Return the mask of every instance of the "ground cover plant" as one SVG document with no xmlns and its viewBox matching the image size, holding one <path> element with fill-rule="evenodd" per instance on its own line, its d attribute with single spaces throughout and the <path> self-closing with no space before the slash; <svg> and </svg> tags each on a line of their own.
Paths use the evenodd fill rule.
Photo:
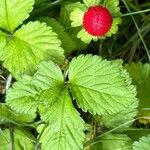
<svg viewBox="0 0 150 150">
<path fill-rule="evenodd" d="M 150 83 L 150 53 L 149 49 L 150 45 L 149 41 L 150 37 L 150 18 L 148 13 L 150 12 L 150 4 L 148 0 L 141 1 L 126 0 L 61 0 L 0 0 L 0 59 L 1 63 L 0 78 L 0 149 L 5 150 L 98 150 L 148 150 L 150 146 Z"/>
</svg>

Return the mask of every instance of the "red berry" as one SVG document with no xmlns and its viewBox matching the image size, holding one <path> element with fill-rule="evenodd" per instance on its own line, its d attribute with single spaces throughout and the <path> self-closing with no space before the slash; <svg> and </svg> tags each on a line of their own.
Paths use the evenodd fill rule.
<svg viewBox="0 0 150 150">
<path fill-rule="evenodd" d="M 112 25 L 112 16 L 108 9 L 102 6 L 93 6 L 89 8 L 87 12 L 85 12 L 83 19 L 83 26 L 88 33 L 94 36 L 103 36 L 108 32 Z"/>
</svg>

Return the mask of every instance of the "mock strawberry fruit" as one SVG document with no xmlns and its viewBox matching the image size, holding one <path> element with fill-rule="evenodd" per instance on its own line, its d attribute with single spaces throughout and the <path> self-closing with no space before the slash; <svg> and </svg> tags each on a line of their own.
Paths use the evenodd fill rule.
<svg viewBox="0 0 150 150">
<path fill-rule="evenodd" d="M 85 43 L 89 44 L 92 40 L 96 42 L 97 41 L 103 39 L 103 40 L 107 38 L 108 37 L 110 37 L 118 31 L 118 26 L 121 22 L 121 14 L 119 4 L 119 0 L 83 0 L 83 4 L 81 4 L 75 5 L 75 7 L 73 11 L 72 11 L 70 15 L 71 25 L 73 27 L 80 27 L 81 25 L 81 30 L 78 32 L 77 37 L 79 38 Z"/>
<path fill-rule="evenodd" d="M 104 36 L 110 29 L 112 25 L 112 21 L 113 19 L 111 14 L 108 9 L 102 6 L 93 6 L 88 8 L 87 12 L 84 13 L 83 22 L 83 26 L 86 31 L 93 36 Z"/>
</svg>

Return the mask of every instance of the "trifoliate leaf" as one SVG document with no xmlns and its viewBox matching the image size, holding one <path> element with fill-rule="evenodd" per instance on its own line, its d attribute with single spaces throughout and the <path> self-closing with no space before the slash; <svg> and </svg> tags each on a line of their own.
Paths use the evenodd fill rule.
<svg viewBox="0 0 150 150">
<path fill-rule="evenodd" d="M 52 60 L 57 63 L 62 63 L 64 59 L 63 50 L 60 46 L 61 45 L 61 41 L 57 39 L 57 35 L 53 32 L 52 31 L 51 27 L 47 27 L 45 23 L 34 22 L 30 22 L 26 25 L 24 25 L 18 30 L 15 33 L 7 43 L 1 51 L 2 54 L 0 58 L 4 62 L 4 66 L 17 78 L 25 74 L 32 74 L 35 72 L 37 64 L 41 61 L 44 60 Z"/>
<path fill-rule="evenodd" d="M 73 40 L 68 34 L 65 30 L 65 28 L 56 20 L 52 18 L 44 17 L 46 18 L 40 18 L 39 20 L 42 22 L 46 22 L 47 25 L 52 27 L 53 31 L 57 33 L 58 37 L 61 41 L 62 43 L 62 47 L 65 51 L 66 56 L 67 55 L 69 54 L 76 49 L 76 44 Z"/>
<path fill-rule="evenodd" d="M 40 141 L 42 144 L 42 149 L 47 150 L 73 150 L 71 149 L 79 150 L 83 148 L 84 132 L 83 133 L 84 127 L 84 123 L 77 112 L 74 108 L 69 95 L 68 91 L 65 88 L 60 95 L 59 95 L 57 100 L 52 106 L 48 108 L 47 112 L 43 114 L 42 118 L 47 121 L 48 120 L 49 120 L 49 124 L 48 125 L 44 131 L 41 137 Z"/>
<path fill-rule="evenodd" d="M 36 74 L 33 77 L 33 78 L 26 77 L 19 81 L 14 84 L 12 88 L 10 88 L 6 97 L 6 99 L 7 105 L 8 105 L 13 109 L 20 113 L 33 114 L 37 111 L 37 107 L 38 109 L 39 107 L 40 111 L 45 111 L 40 108 L 46 109 L 45 108 L 50 106 L 55 100 L 57 96 L 58 96 L 61 89 L 62 87 L 63 89 L 63 77 L 61 72 L 58 66 L 54 64 L 54 63 L 50 61 L 51 62 L 43 62 L 38 66 L 38 70 Z"/>
<path fill-rule="evenodd" d="M 136 99 L 135 102 L 126 109 L 117 113 L 113 114 L 106 115 L 102 116 L 102 120 L 104 124 L 107 128 L 113 128 L 117 127 L 121 125 L 121 127 L 129 127 L 132 123 L 134 120 L 134 118 L 137 114 L 138 101 Z"/>
<path fill-rule="evenodd" d="M 150 135 L 146 136 L 148 137 L 142 136 L 144 137 L 141 137 L 139 141 L 135 141 L 133 144 L 133 150 L 148 150 L 150 147 Z"/>
<path fill-rule="evenodd" d="M 12 130 L 11 132 L 13 133 L 10 133 L 9 129 L 6 129 L 1 132 L 0 133 L 0 149 L 3 150 L 8 150 L 12 148 L 10 148 L 12 144 L 12 141 L 14 145 L 14 149 L 17 150 L 30 150 L 34 148 L 33 141 L 31 138 L 31 134 L 28 133 L 23 130 L 17 129 L 18 128 L 14 129 L 14 131 Z M 14 141 L 13 142 L 12 139 L 10 138 L 14 138 Z M 3 135 L 2 133 L 3 131 Z M 11 134 L 13 135 L 10 135 Z M 12 136 L 14 137 L 11 137 Z"/>
<path fill-rule="evenodd" d="M 35 116 L 31 115 L 27 114 L 29 115 L 18 113 L 16 113 L 16 112 L 12 110 L 4 104 L 0 104 L 0 124 L 14 123 L 15 124 L 26 122 L 32 122 L 34 120 Z"/>
<path fill-rule="evenodd" d="M 126 65 L 125 67 L 128 71 L 131 77 L 132 77 L 133 83 L 134 84 L 137 86 L 137 97 L 138 97 L 140 101 L 139 102 L 139 116 L 144 117 L 150 117 L 150 81 L 149 83 L 150 79 L 150 64 L 134 63 L 130 65 Z M 146 123 L 150 123 L 150 120 L 148 119 L 144 119 L 144 118 L 139 120 L 140 122 L 146 124 Z"/>
<path fill-rule="evenodd" d="M 135 87 L 131 85 L 131 81 L 129 76 L 126 71 L 122 67 L 120 61 L 112 61 L 102 60 L 102 58 L 97 56 L 86 55 L 86 56 L 82 55 L 78 57 L 73 59 L 69 67 L 69 87 L 71 92 L 73 96 L 76 100 L 79 107 L 80 107 L 85 111 L 89 111 L 93 114 L 110 114 L 119 112 L 125 110 L 134 102 L 136 98 L 135 97 L 136 94 Z"/>
<path fill-rule="evenodd" d="M 32 11 L 33 7 L 32 7 L 34 3 L 34 0 L 0 0 L 0 28 L 2 28 L 11 32 L 15 29 L 20 25 L 21 25 L 24 20 L 28 18 L 30 12 Z"/>
<path fill-rule="evenodd" d="M 123 134 L 107 134 L 107 135 L 93 142 L 96 144 L 91 143 L 93 144 L 91 144 L 91 149 L 94 150 L 132 150 L 132 141 L 127 135 Z"/>
</svg>

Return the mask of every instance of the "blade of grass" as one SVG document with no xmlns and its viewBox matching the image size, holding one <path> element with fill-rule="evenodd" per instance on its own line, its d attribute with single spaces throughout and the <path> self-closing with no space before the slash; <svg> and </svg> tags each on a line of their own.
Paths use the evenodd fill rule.
<svg viewBox="0 0 150 150">
<path fill-rule="evenodd" d="M 139 35 L 145 49 L 148 57 L 149 63 L 150 61 L 150 54 L 148 49 L 142 36 L 139 28 L 137 23 L 136 22 L 134 17 L 132 16 L 134 15 L 130 15 L 134 23 Z M 122 0 L 122 1 L 126 7 L 129 13 L 131 13 L 131 11 L 127 4 L 125 0 Z"/>
<path fill-rule="evenodd" d="M 3 136 L 7 142 L 8 144 L 9 142 L 9 141 L 4 133 L 0 127 L 0 131 Z"/>
<path fill-rule="evenodd" d="M 122 14 L 122 17 L 133 15 L 139 14 L 143 13 L 150 12 L 150 9 L 144 9 L 146 10 L 135 11 L 137 12 L 132 12 L 124 14 Z"/>
<path fill-rule="evenodd" d="M 120 125 L 115 128 L 112 129 L 106 132 L 105 132 L 102 134 L 91 140 L 86 142 L 85 145 L 84 149 L 85 148 L 88 147 L 90 144 L 93 145 L 97 143 L 97 141 L 95 141 L 102 137 L 117 130 L 135 121 L 139 119 L 145 119 L 150 120 L 150 118 L 148 117 L 138 117 L 136 118 L 131 120 L 124 123 Z"/>
</svg>

